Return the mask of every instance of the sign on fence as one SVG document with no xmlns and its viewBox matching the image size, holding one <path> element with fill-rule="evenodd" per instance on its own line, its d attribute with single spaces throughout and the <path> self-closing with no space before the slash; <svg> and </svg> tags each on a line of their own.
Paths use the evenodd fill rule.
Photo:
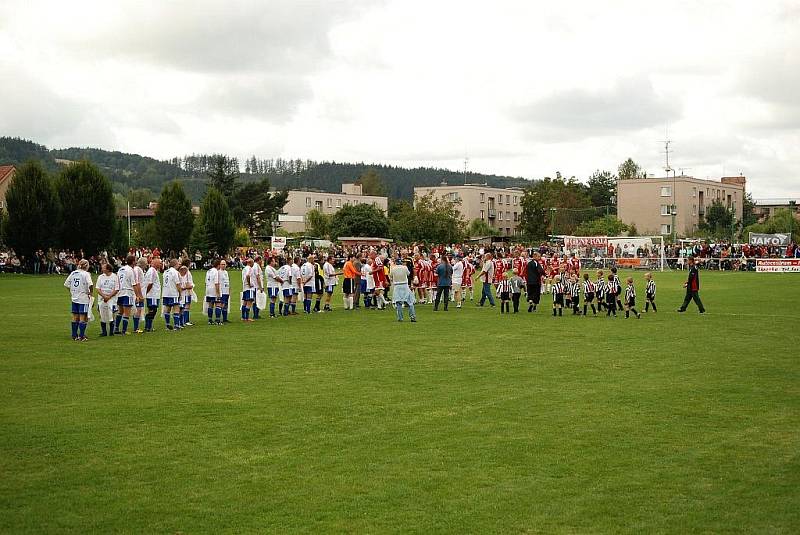
<svg viewBox="0 0 800 535">
<path fill-rule="evenodd" d="M 641 266 L 641 259 L 637 257 L 633 258 L 616 258 L 616 265 L 619 267 L 628 267 L 632 268 Z"/>
<path fill-rule="evenodd" d="M 800 259 L 756 259 L 756 272 L 800 272 Z"/>
<path fill-rule="evenodd" d="M 578 237 L 570 236 L 564 238 L 565 247 L 570 248 L 590 246 L 599 247 L 607 247 L 608 243 L 608 238 L 604 236 L 602 237 Z"/>
<path fill-rule="evenodd" d="M 271 243 L 271 248 L 274 250 L 282 250 L 285 248 L 287 241 L 287 237 L 276 236 L 272 236 Z"/>
<path fill-rule="evenodd" d="M 749 233 L 749 241 L 750 245 L 780 246 L 788 246 L 790 242 L 790 238 L 789 234 L 770 234 L 752 233 Z"/>
</svg>

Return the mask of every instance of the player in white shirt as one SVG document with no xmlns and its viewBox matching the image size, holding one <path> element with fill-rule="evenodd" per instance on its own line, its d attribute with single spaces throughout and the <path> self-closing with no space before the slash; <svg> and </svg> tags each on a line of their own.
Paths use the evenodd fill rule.
<svg viewBox="0 0 800 535">
<path fill-rule="evenodd" d="M 333 256 L 328 256 L 323 266 L 325 293 L 324 311 L 331 312 L 331 300 L 335 287 L 338 283 L 338 276 L 342 272 L 337 272 L 333 266 L 334 258 Z"/>
<path fill-rule="evenodd" d="M 378 303 L 374 300 L 375 282 L 372 273 L 374 262 L 372 258 L 368 257 L 363 265 L 361 273 L 366 275 L 366 291 L 364 295 L 365 307 L 367 309 L 376 307 Z"/>
<path fill-rule="evenodd" d="M 309 314 L 311 313 L 311 309 L 312 297 L 315 292 L 315 276 L 314 255 L 309 255 L 306 260 L 302 265 L 300 269 L 300 279 L 299 283 L 302 288 L 304 297 L 303 302 L 303 307 L 304 313 Z"/>
<path fill-rule="evenodd" d="M 137 264 L 134 269 L 135 280 L 139 287 L 139 291 L 136 298 L 135 307 L 133 311 L 133 332 L 140 334 L 144 332 L 140 327 L 140 323 L 145 317 L 145 273 L 149 268 L 149 263 L 146 257 L 141 257 L 137 260 Z"/>
<path fill-rule="evenodd" d="M 221 259 L 219 267 L 220 292 L 222 323 L 230 323 L 228 319 L 228 315 L 230 300 L 230 277 L 227 271 L 227 262 Z"/>
<path fill-rule="evenodd" d="M 256 255 L 252 267 L 251 279 L 254 291 L 253 314 L 253 319 L 256 320 L 260 319 L 260 309 L 258 308 L 255 300 L 259 292 L 263 293 L 265 289 L 264 279 L 263 261 L 261 255 Z"/>
<path fill-rule="evenodd" d="M 161 295 L 161 284 L 159 274 L 162 267 L 161 259 L 158 257 L 153 258 L 149 267 L 144 276 L 144 289 L 147 311 L 145 318 L 145 332 L 153 332 L 153 323 L 159 307 Z"/>
<path fill-rule="evenodd" d="M 454 294 L 454 299 L 456 303 L 456 308 L 461 308 L 463 300 L 462 295 L 462 289 L 464 270 L 464 264 L 459 254 L 454 256 L 452 264 L 452 286 Z"/>
<path fill-rule="evenodd" d="M 299 294 L 302 292 L 302 287 L 300 278 L 301 274 L 301 270 L 300 266 L 301 258 L 296 256 L 291 264 L 292 282 L 292 292 L 293 292 L 291 300 L 291 315 L 297 315 L 296 306 Z"/>
<path fill-rule="evenodd" d="M 118 270 L 117 275 L 119 279 L 120 289 L 117 298 L 117 304 L 118 306 L 115 325 L 115 334 L 128 335 L 127 330 L 132 307 L 135 303 L 136 295 L 134 288 L 135 282 L 135 276 L 133 267 L 135 262 L 135 256 L 129 254 L 126 258 L 126 263 Z"/>
<path fill-rule="evenodd" d="M 265 270 L 267 279 L 267 290 L 270 301 L 270 318 L 276 318 L 275 307 L 282 283 L 283 282 L 275 268 L 275 257 L 270 257 L 268 264 Z"/>
<path fill-rule="evenodd" d="M 164 271 L 162 289 L 163 314 L 167 330 L 180 331 L 183 327 L 182 314 L 180 308 L 181 286 L 180 275 L 177 269 L 179 264 L 178 260 L 173 258 L 169 262 L 170 267 Z M 172 318 L 174 324 L 170 325 L 170 317 Z"/>
<path fill-rule="evenodd" d="M 282 315 L 285 316 L 289 315 L 292 292 L 291 267 L 283 258 L 279 258 L 280 266 L 278 270 L 278 276 L 281 280 L 281 288 L 283 296 L 283 308 Z"/>
<path fill-rule="evenodd" d="M 101 324 L 101 336 L 114 335 L 114 312 L 116 308 L 117 295 L 120 288 L 119 283 L 119 279 L 113 271 L 113 266 L 109 263 L 102 265 L 102 272 L 97 281 L 96 289 L 98 306 Z"/>
<path fill-rule="evenodd" d="M 190 322 L 190 311 L 193 300 L 194 286 L 192 274 L 189 268 L 191 263 L 189 259 L 184 258 L 178 270 L 180 277 L 181 294 L 180 298 L 181 314 L 181 325 L 184 327 L 189 327 L 194 325 Z"/>
<path fill-rule="evenodd" d="M 71 326 L 72 334 L 73 341 L 85 341 L 89 339 L 85 336 L 91 296 L 93 289 L 93 282 L 91 276 L 88 272 L 89 264 L 88 260 L 83 259 L 78 262 L 78 269 L 72 272 L 64 282 L 64 287 L 70 289 L 72 322 Z"/>
<path fill-rule="evenodd" d="M 207 272 L 205 278 L 205 300 L 207 305 L 208 325 L 214 325 L 216 320 L 216 325 L 221 325 L 221 300 L 220 279 L 218 270 L 220 263 L 220 259 L 213 259 L 211 265 L 212 266 Z"/>
<path fill-rule="evenodd" d="M 254 304 L 255 296 L 255 292 L 252 278 L 254 259 L 247 259 L 242 270 L 242 297 L 241 318 L 243 322 L 249 322 L 254 320 L 249 319 L 249 309 Z"/>
</svg>

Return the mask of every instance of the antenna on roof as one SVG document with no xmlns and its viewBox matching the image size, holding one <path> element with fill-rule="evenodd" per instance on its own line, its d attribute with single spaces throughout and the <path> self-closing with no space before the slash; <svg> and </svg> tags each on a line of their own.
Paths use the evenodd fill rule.
<svg viewBox="0 0 800 535">
<path fill-rule="evenodd" d="M 465 154 L 464 165 L 464 185 L 467 185 L 467 171 L 469 159 Z"/>
<path fill-rule="evenodd" d="M 665 148 L 663 152 L 665 156 L 665 168 L 664 166 L 667 178 L 671 171 L 675 176 L 675 170 L 670 166 L 669 157 L 672 152 L 673 152 L 670 148 L 671 141 L 669 138 L 668 129 L 668 125 L 665 129 L 665 135 L 666 139 L 660 142 L 664 143 Z"/>
<path fill-rule="evenodd" d="M 683 168 L 679 168 L 680 174 L 681 177 L 686 176 L 684 173 L 684 171 L 690 170 L 693 168 L 689 167 L 681 167 Z"/>
</svg>

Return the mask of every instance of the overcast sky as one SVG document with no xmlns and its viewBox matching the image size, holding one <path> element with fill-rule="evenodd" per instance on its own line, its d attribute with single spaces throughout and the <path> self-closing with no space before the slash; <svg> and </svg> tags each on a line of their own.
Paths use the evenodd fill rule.
<svg viewBox="0 0 800 535">
<path fill-rule="evenodd" d="M 663 175 L 665 130 L 673 141 L 672 165 L 700 178 L 744 173 L 756 199 L 800 195 L 800 1 L 508 1 L 247 1 L 81 2 L 6 0 L 0 3 L 0 135 L 23 136 L 51 147 L 90 146 L 133 152 L 162 159 L 194 152 L 223 152 L 239 156 L 284 157 L 462 168 L 468 155 L 470 170 L 535 178 L 561 173 L 584 180 L 596 169 L 615 170 L 621 161 L 630 156 L 652 173 Z"/>
</svg>

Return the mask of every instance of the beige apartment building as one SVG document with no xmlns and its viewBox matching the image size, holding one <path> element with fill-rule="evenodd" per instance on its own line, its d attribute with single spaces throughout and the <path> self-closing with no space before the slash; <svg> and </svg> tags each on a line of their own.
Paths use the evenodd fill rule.
<svg viewBox="0 0 800 535">
<path fill-rule="evenodd" d="M 673 212 L 676 237 L 684 237 L 696 231 L 704 217 L 706 209 L 717 200 L 734 212 L 737 222 L 742 218 L 746 180 L 744 176 L 723 177 L 719 180 L 707 180 L 686 176 L 621 180 L 617 180 L 618 216 L 625 224 L 635 225 L 641 235 L 672 235 Z"/>
<path fill-rule="evenodd" d="M 287 203 L 284 208 L 284 213 L 279 216 L 279 227 L 290 233 L 306 232 L 306 214 L 310 211 L 315 209 L 325 214 L 333 214 L 343 207 L 348 205 L 371 204 L 379 208 L 386 213 L 388 209 L 388 197 L 362 195 L 361 184 L 342 184 L 342 193 L 321 192 L 317 191 L 289 190 Z"/>
<path fill-rule="evenodd" d="M 521 200 L 524 191 L 520 188 L 496 188 L 483 185 L 466 184 L 468 185 L 444 185 L 433 187 L 414 187 L 415 200 L 432 193 L 436 197 L 447 199 L 455 202 L 459 201 L 458 210 L 468 223 L 475 219 L 480 219 L 484 221 L 491 227 L 497 230 L 501 235 L 512 236 L 518 233 L 518 226 L 522 211 Z"/>
</svg>

